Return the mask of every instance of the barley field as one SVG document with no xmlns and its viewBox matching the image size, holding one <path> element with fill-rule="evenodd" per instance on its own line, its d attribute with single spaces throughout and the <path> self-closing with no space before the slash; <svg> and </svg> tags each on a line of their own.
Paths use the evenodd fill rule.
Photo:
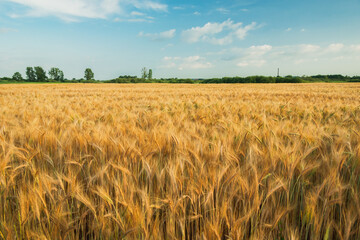
<svg viewBox="0 0 360 240">
<path fill-rule="evenodd" d="M 360 84 L 346 84 L 188 85 L 152 84 L 127 85 L 93 84 L 0 85 L 0 239 L 360 239 Z"/>
</svg>

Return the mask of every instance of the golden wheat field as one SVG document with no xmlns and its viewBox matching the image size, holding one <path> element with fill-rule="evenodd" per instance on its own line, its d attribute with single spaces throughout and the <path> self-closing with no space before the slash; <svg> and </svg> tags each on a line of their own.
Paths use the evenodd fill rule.
<svg viewBox="0 0 360 240">
<path fill-rule="evenodd" d="M 125 85 L 96 84 L 0 85 L 0 239 L 360 239 L 360 84 L 346 84 L 186 85 L 153 84 Z"/>
</svg>

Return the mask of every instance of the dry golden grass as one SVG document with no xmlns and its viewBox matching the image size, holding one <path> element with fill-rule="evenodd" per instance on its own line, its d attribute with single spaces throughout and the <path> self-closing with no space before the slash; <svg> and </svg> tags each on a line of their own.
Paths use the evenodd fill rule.
<svg viewBox="0 0 360 240">
<path fill-rule="evenodd" d="M 194 85 L 108 85 L 104 84 L 92 85 L 73 84 L 69 85 L 0 85 L 0 239 L 254 239 L 360 239 L 360 84 Z"/>
</svg>

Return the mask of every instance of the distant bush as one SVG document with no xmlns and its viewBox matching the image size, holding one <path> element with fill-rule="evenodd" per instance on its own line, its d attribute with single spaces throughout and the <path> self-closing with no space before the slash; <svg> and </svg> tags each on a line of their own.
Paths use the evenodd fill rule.
<svg viewBox="0 0 360 240">
<path fill-rule="evenodd" d="M 356 79 L 349 79 L 348 82 L 360 82 L 360 78 Z"/>
<path fill-rule="evenodd" d="M 276 83 L 300 83 L 305 82 L 299 77 L 294 77 L 290 76 L 292 77 L 277 77 L 276 79 Z"/>
</svg>

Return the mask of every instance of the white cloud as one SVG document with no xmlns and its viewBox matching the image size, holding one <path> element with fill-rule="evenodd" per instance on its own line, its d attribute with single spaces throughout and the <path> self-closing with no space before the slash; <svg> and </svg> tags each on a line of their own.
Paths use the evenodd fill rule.
<svg viewBox="0 0 360 240">
<path fill-rule="evenodd" d="M 254 22 L 250 24 L 244 27 L 245 28 L 240 27 L 240 25 L 236 25 L 235 23 L 234 27 L 238 28 L 235 31 L 235 35 L 238 39 L 242 40 L 243 39 L 247 36 L 247 33 L 251 30 L 255 29 L 256 25 L 256 23 Z"/>
<path fill-rule="evenodd" d="M 247 48 L 238 48 L 236 47 L 228 49 L 224 49 L 218 52 L 212 52 L 208 53 L 208 55 L 219 56 L 221 56 L 221 59 L 225 61 L 234 61 L 238 62 L 241 66 L 256 65 L 260 65 L 259 63 L 265 64 L 266 63 L 260 60 L 262 60 L 268 56 L 269 54 L 273 54 L 274 47 L 270 45 L 264 44 L 266 45 L 251 46 Z"/>
<path fill-rule="evenodd" d="M 67 21 L 75 21 L 79 18 L 92 18 L 105 19 L 112 15 L 120 14 L 124 14 L 124 9 L 127 7 L 134 7 L 138 9 L 161 11 L 167 11 L 167 5 L 156 2 L 145 0 L 136 0 L 138 1 L 130 0 L 62 0 L 6 0 L 8 1 L 22 5 L 28 8 L 26 14 L 11 14 L 12 17 L 16 17 L 27 16 L 34 17 L 55 16 Z M 139 12 L 133 11 L 133 14 L 139 14 Z"/>
<path fill-rule="evenodd" d="M 331 44 L 324 50 L 327 52 L 331 52 L 333 53 L 341 51 L 344 47 L 344 44 L 340 43 L 333 43 L 335 44 Z"/>
<path fill-rule="evenodd" d="M 146 22 L 147 23 L 152 23 L 153 21 L 149 18 L 123 18 L 125 19 L 121 18 L 115 18 L 114 21 L 117 22 L 123 22 L 138 23 L 142 23 Z"/>
<path fill-rule="evenodd" d="M 174 38 L 176 31 L 176 29 L 173 29 L 159 33 L 146 33 L 140 32 L 138 35 L 138 36 L 143 37 L 145 37 L 151 40 L 156 41 L 161 41 L 170 39 Z"/>
<path fill-rule="evenodd" d="M 261 67 L 267 63 L 265 59 L 267 54 L 271 52 L 273 48 L 271 45 L 262 45 L 258 46 L 252 46 L 246 49 L 234 49 L 230 51 L 234 52 L 238 52 L 241 57 L 239 58 L 240 62 L 237 63 L 237 66 L 242 67 Z"/>
<path fill-rule="evenodd" d="M 336 61 L 340 61 L 345 59 L 345 56 L 337 56 L 335 57 L 334 57 L 330 60 Z"/>
<path fill-rule="evenodd" d="M 273 47 L 269 45 L 262 45 L 260 46 L 252 46 L 247 49 L 248 56 L 257 57 L 262 56 L 271 51 Z"/>
<path fill-rule="evenodd" d="M 96 18 L 106 18 L 107 15 L 121 12 L 121 8 L 118 4 L 118 0 L 106 0 L 102 1 L 98 0 L 94 1 L 78 0 L 74 1 L 72 0 L 64 0 L 60 1 L 56 0 L 9 0 L 9 1 L 20 4 L 26 6 L 30 8 L 26 15 L 39 17 L 41 16 L 54 15 L 61 18 L 75 17 Z"/>
<path fill-rule="evenodd" d="M 214 35 L 223 31 L 223 29 L 227 23 L 227 21 L 223 23 L 210 23 L 210 22 L 206 24 L 202 27 L 194 27 L 190 29 L 183 31 L 182 34 L 184 40 L 190 43 L 194 43 L 199 41 L 202 40 L 209 39 L 208 35 Z"/>
<path fill-rule="evenodd" d="M 253 46 L 246 48 L 234 48 L 224 49 L 218 52 L 212 53 L 208 53 L 209 56 L 213 56 L 219 58 L 225 62 L 227 62 L 226 65 L 232 64 L 243 68 L 258 67 L 269 68 L 277 65 L 298 66 L 312 66 L 311 63 L 321 67 L 330 64 L 339 64 L 356 61 L 359 57 L 360 48 L 360 44 L 347 45 L 340 43 L 332 43 L 334 44 L 324 45 L 304 44 L 296 45 L 274 46 L 267 45 Z"/>
<path fill-rule="evenodd" d="M 239 63 L 236 65 L 240 67 L 245 67 L 249 66 L 249 63 L 247 61 L 243 61 Z"/>
<path fill-rule="evenodd" d="M 168 44 L 162 48 L 160 49 L 163 51 L 167 49 L 168 48 L 170 48 L 174 46 L 175 45 L 170 43 Z"/>
<path fill-rule="evenodd" d="M 207 22 L 204 26 L 200 27 L 194 27 L 190 29 L 182 31 L 182 36 L 183 40 L 189 43 L 194 43 L 202 41 L 203 42 L 208 42 L 212 44 L 222 45 L 229 44 L 233 42 L 234 38 L 240 39 L 244 39 L 249 31 L 255 29 L 257 23 L 252 23 L 249 25 L 243 27 L 242 22 L 236 23 L 229 19 L 221 23 L 214 22 L 216 23 Z M 222 37 L 215 37 L 220 34 L 225 32 L 226 35 Z"/>
<path fill-rule="evenodd" d="M 145 13 L 137 11 L 132 11 L 128 17 L 127 18 L 123 18 L 117 17 L 113 20 L 116 22 L 126 22 L 139 23 L 143 22 L 152 23 L 155 18 L 151 16 L 147 16 Z"/>
<path fill-rule="evenodd" d="M 292 27 L 291 29 L 290 27 L 285 30 L 287 32 L 288 32 L 292 31 Z"/>
<path fill-rule="evenodd" d="M 355 51 L 360 51 L 360 44 L 358 45 L 351 45 L 350 48 Z"/>
<path fill-rule="evenodd" d="M 316 52 L 320 50 L 320 46 L 309 44 L 303 44 L 299 46 L 300 48 L 300 52 L 303 53 L 312 53 Z"/>
<path fill-rule="evenodd" d="M 192 14 L 197 15 L 201 15 L 200 12 L 196 11 Z"/>
<path fill-rule="evenodd" d="M 136 11 L 132 11 L 130 15 L 135 16 L 143 16 L 146 14 Z"/>
<path fill-rule="evenodd" d="M 231 11 L 225 8 L 218 8 L 215 10 L 223 14 L 229 14 L 230 12 Z"/>
<path fill-rule="evenodd" d="M 207 39 L 208 42 L 215 45 L 224 45 L 229 44 L 233 42 L 233 37 L 230 35 L 228 35 L 222 38 L 211 38 Z"/>
<path fill-rule="evenodd" d="M 163 4 L 156 2 L 148 0 L 129 0 L 129 1 L 131 4 L 132 5 L 139 9 L 151 10 L 160 11 L 165 11 L 165 13 L 168 9 L 168 6 L 165 4 Z"/>
<path fill-rule="evenodd" d="M 183 70 L 190 69 L 194 70 L 195 69 L 205 69 L 213 67 L 213 65 L 204 58 L 197 55 L 193 56 L 185 57 L 164 57 L 163 60 L 165 64 L 160 67 L 165 68 L 176 68 L 179 70 Z"/>
</svg>

